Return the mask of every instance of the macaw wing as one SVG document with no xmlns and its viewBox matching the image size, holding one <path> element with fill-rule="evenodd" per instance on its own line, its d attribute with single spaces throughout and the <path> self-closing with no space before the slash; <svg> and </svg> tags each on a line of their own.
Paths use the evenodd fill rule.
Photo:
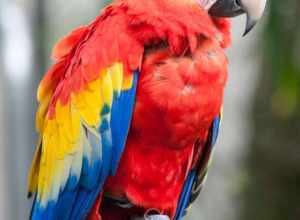
<svg viewBox="0 0 300 220">
<path fill-rule="evenodd" d="M 123 28 L 128 26 L 121 23 L 119 18 L 114 26 L 114 16 L 109 16 L 109 12 L 114 9 L 108 7 L 103 15 L 89 26 L 78 29 L 65 38 L 55 47 L 54 56 L 57 60 L 56 64 L 52 67 L 41 82 L 38 93 L 39 108 L 37 112 L 37 127 L 40 133 L 40 140 L 34 158 L 29 178 L 29 194 L 35 194 L 31 216 L 33 220 L 48 219 L 84 219 L 88 213 L 100 192 L 107 177 L 116 171 L 125 145 L 134 106 L 138 77 L 139 62 L 143 53 L 143 49 Z"/>
<path fill-rule="evenodd" d="M 201 155 L 200 160 L 198 166 L 194 169 L 190 171 L 186 179 L 179 201 L 177 208 L 176 213 L 174 220 L 180 220 L 186 215 L 189 208 L 198 196 L 199 195 L 205 181 L 207 174 L 207 170 L 212 157 L 213 148 L 217 140 L 221 118 L 221 114 L 214 119 L 212 123 L 207 141 L 204 148 L 203 155 Z"/>
</svg>

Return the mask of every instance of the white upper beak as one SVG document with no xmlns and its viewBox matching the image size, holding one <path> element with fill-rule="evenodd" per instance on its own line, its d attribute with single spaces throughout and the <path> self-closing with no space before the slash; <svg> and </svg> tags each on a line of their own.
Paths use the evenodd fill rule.
<svg viewBox="0 0 300 220">
<path fill-rule="evenodd" d="M 262 16 L 266 6 L 266 0 L 240 0 L 242 6 L 244 10 L 249 16 L 253 20 L 254 20 L 258 21 Z"/>
<path fill-rule="evenodd" d="M 211 0 L 211 1 L 216 2 L 210 7 L 209 12 L 212 16 L 221 17 L 234 17 L 242 14 L 246 14 L 247 16 L 247 22 L 246 29 L 244 35 L 245 35 L 252 29 L 263 14 L 264 10 L 265 9 L 267 0 L 219 0 L 215 1 Z"/>
<path fill-rule="evenodd" d="M 266 6 L 266 0 L 240 0 L 241 5 L 243 9 L 247 15 L 247 22 L 246 29 L 244 35 L 245 35 L 254 27 L 257 22 L 262 16 Z"/>
</svg>

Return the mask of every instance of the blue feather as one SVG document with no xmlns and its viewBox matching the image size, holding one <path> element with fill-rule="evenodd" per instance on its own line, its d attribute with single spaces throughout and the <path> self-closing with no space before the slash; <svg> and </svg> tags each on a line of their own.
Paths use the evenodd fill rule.
<svg viewBox="0 0 300 220">
<path fill-rule="evenodd" d="M 93 177 L 96 182 L 96 186 L 89 190 L 87 188 L 80 186 L 78 194 L 72 212 L 71 219 L 84 219 L 88 212 L 92 207 L 102 189 L 103 186 L 108 176 L 116 171 L 120 159 L 124 149 L 129 129 L 135 101 L 136 89 L 137 88 L 138 72 L 134 72 L 133 87 L 129 90 L 121 92 L 119 98 L 116 94 L 113 99 L 112 110 L 105 104 L 102 110 L 101 115 L 103 119 L 99 129 L 99 132 L 101 136 L 102 144 L 102 153 L 103 157 L 101 161 L 101 168 L 98 174 L 94 173 Z"/>
<path fill-rule="evenodd" d="M 32 209 L 31 215 L 31 219 L 33 220 L 37 220 L 44 219 L 43 217 L 45 213 L 44 211 L 46 210 L 40 206 L 40 202 L 38 201 L 37 200 L 37 196 L 35 196 L 34 203 L 34 205 Z"/>
<path fill-rule="evenodd" d="M 56 208 L 54 212 L 53 210 L 54 215 L 52 219 L 60 219 L 65 220 L 69 219 L 70 213 L 71 215 L 72 206 L 75 200 L 76 196 L 77 190 L 64 190 L 64 191 L 59 198 L 59 199 L 55 206 Z"/>
<path fill-rule="evenodd" d="M 219 132 L 219 128 L 221 119 L 219 115 L 218 117 L 216 117 L 213 121 L 211 131 L 211 145 L 212 147 L 215 146 L 218 136 Z"/>
<path fill-rule="evenodd" d="M 134 71 L 133 85 L 131 89 L 126 91 L 121 91 L 120 97 L 116 98 L 116 102 L 114 101 L 112 108 L 112 116 L 111 125 L 113 140 L 112 166 L 111 173 L 113 176 L 116 172 L 120 159 L 125 147 L 126 141 L 130 126 L 131 122 L 132 115 L 134 107 L 136 91 L 137 87 L 138 75 L 138 71 Z"/>
<path fill-rule="evenodd" d="M 197 175 L 199 175 L 199 171 L 201 171 L 205 165 L 202 162 L 198 168 L 193 170 L 189 172 L 189 174 L 186 179 L 180 197 L 177 208 L 176 213 L 174 220 L 179 220 L 186 214 L 186 210 L 188 207 L 191 195 L 192 194 L 193 184 L 197 179 Z M 208 154 L 206 154 L 202 155 L 201 161 L 204 161 L 206 164 L 208 160 L 209 159 L 205 157 L 210 157 L 212 149 L 216 142 L 218 137 L 220 121 L 221 117 L 219 116 L 213 120 L 210 130 L 210 134 L 207 142 L 205 146 L 207 147 L 206 152 L 208 152 Z"/>
<path fill-rule="evenodd" d="M 126 91 L 122 91 L 118 94 L 114 93 L 112 108 L 108 105 L 104 105 L 100 114 L 102 119 L 101 123 L 97 132 L 101 135 L 98 137 L 90 128 L 84 127 L 86 139 L 84 143 L 84 148 L 82 160 L 80 177 L 71 173 L 62 191 L 61 191 L 57 201 L 50 201 L 45 208 L 40 206 L 40 202 L 35 198 L 33 205 L 31 220 L 52 220 L 56 219 L 65 220 L 80 220 L 84 219 L 96 200 L 108 176 L 116 171 L 120 159 L 124 149 L 131 121 L 135 100 L 138 77 L 138 72 L 135 70 L 134 75 L 132 88 Z"/>
<path fill-rule="evenodd" d="M 192 187 L 195 180 L 196 175 L 196 171 L 194 170 L 190 172 L 186 180 L 180 197 L 174 220 L 179 220 L 183 217 L 185 213 L 185 209 L 187 208 L 192 190 Z"/>
<path fill-rule="evenodd" d="M 96 199 L 98 194 L 97 191 L 102 188 L 104 182 L 108 175 L 109 170 L 109 166 L 111 158 L 111 139 L 109 123 L 107 123 L 108 119 L 107 120 L 108 115 L 103 115 L 102 123 L 104 123 L 104 125 L 101 124 L 99 130 L 101 137 L 101 144 L 93 146 L 93 150 L 98 147 L 102 146 L 102 152 L 93 151 L 92 155 L 98 155 L 100 154 L 105 155 L 101 161 L 101 167 L 97 165 L 97 161 L 93 161 L 98 169 L 96 169 L 91 174 L 89 179 L 94 183 L 85 188 L 86 181 L 80 186 L 78 194 L 76 200 L 76 204 L 74 204 L 71 219 L 83 219 L 92 206 Z"/>
<path fill-rule="evenodd" d="M 71 176 L 68 180 L 68 182 L 65 188 L 61 194 L 60 195 L 57 201 L 52 201 L 48 202 L 46 207 L 44 208 L 40 206 L 40 202 L 35 199 L 31 219 L 34 220 L 48 220 L 59 219 L 64 220 L 69 219 L 70 212 L 72 208 L 73 203 L 76 197 L 76 190 L 78 185 L 74 183 L 77 182 L 77 177 L 73 176 Z M 74 189 L 74 185 L 77 185 L 75 188 Z"/>
<path fill-rule="evenodd" d="M 92 149 L 91 155 L 84 155 L 83 162 L 82 174 L 80 182 L 82 186 L 87 187 L 85 188 L 91 189 L 96 186 L 97 182 L 95 178 L 95 176 L 97 176 L 101 169 L 102 161 L 102 151 L 101 153 L 102 143 L 100 137 L 97 137 L 88 130 L 87 129 L 86 133 L 88 141 L 89 144 Z M 90 162 L 87 157 L 88 156 L 90 156 Z M 85 146 L 88 147 L 90 146 Z"/>
</svg>

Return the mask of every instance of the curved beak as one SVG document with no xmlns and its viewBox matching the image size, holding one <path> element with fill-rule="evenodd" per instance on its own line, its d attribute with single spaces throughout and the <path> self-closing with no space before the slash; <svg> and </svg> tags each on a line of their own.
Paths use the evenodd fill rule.
<svg viewBox="0 0 300 220">
<path fill-rule="evenodd" d="M 253 19 L 252 16 L 251 16 L 247 13 L 246 17 L 247 15 L 246 27 L 245 32 L 244 30 L 243 36 L 245 36 L 253 29 L 256 24 L 257 24 L 258 20 Z"/>
<path fill-rule="evenodd" d="M 210 9 L 209 8 L 209 12 L 212 16 L 219 17 L 234 17 L 242 14 L 246 14 L 247 18 L 246 28 L 244 33 L 243 36 L 244 36 L 250 32 L 256 24 L 263 14 L 266 4 L 266 0 L 217 0 L 215 4 L 214 3 Z"/>
</svg>

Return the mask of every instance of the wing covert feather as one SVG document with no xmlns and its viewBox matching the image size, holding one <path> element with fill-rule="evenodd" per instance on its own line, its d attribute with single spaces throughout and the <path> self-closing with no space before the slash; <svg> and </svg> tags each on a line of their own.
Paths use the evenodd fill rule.
<svg viewBox="0 0 300 220">
<path fill-rule="evenodd" d="M 207 170 L 209 166 L 210 162 L 212 158 L 213 149 L 216 143 L 219 131 L 219 128 L 222 116 L 221 117 L 221 113 L 219 116 L 215 117 L 212 123 L 207 140 L 205 145 L 205 149 L 199 160 L 197 167 L 190 171 L 186 179 L 177 207 L 176 214 L 174 220 L 179 220 L 183 218 L 187 213 L 190 207 L 195 200 L 198 196 L 206 179 L 207 175 Z"/>
<path fill-rule="evenodd" d="M 101 16 L 89 26 L 77 29 L 57 44 L 54 50 L 53 55 L 57 61 L 45 76 L 40 85 L 38 91 L 39 107 L 36 116 L 36 126 L 41 137 L 34 158 L 31 171 L 29 175 L 29 195 L 35 194 L 34 202 L 30 218 L 37 220 L 42 219 L 81 219 L 85 217 L 100 191 L 108 175 L 114 173 L 124 148 L 130 124 L 135 98 L 139 65 L 143 52 L 143 47 L 131 37 L 126 29 L 127 25 L 121 24 L 126 20 L 118 18 L 113 26 L 115 17 L 123 16 L 121 12 L 110 15 L 114 9 L 107 8 Z M 135 63 L 132 62 L 132 57 L 135 57 Z M 115 33 L 120 31 L 122 35 Z"/>
</svg>

